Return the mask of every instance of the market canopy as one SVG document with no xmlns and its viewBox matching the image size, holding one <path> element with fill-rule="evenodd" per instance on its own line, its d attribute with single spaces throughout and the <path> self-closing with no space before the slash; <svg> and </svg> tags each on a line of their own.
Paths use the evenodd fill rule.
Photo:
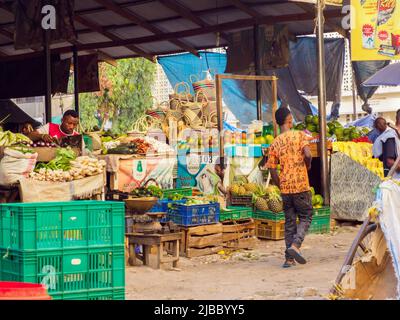
<svg viewBox="0 0 400 320">
<path fill-rule="evenodd" d="M 76 0 L 71 2 L 74 6 L 73 19 L 77 38 L 69 42 L 54 43 L 51 47 L 53 53 L 68 54 L 72 52 L 74 47 L 82 54 L 97 52 L 102 60 L 109 61 L 116 59 L 141 56 L 153 60 L 154 56 L 184 52 L 189 52 L 198 56 L 198 50 L 227 46 L 229 33 L 251 28 L 256 24 L 286 24 L 292 37 L 314 33 L 315 23 L 315 0 L 292 1 L 288 0 L 203 0 L 199 1 L 185 0 Z M 42 55 L 42 50 L 28 48 L 16 50 L 14 41 L 15 29 L 15 16 L 10 1 L 0 0 L 0 61 Z M 326 1 L 325 18 L 325 32 L 338 32 L 346 36 L 346 31 L 340 26 L 343 16 L 340 0 Z"/>
<path fill-rule="evenodd" d="M 364 86 L 400 86 L 400 63 L 392 63 L 394 64 L 390 64 L 379 71 L 363 83 Z"/>
</svg>

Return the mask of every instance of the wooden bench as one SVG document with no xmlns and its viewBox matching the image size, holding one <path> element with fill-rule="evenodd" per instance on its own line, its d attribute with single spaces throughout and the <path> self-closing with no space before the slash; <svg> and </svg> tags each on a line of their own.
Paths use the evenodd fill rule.
<svg viewBox="0 0 400 320">
<path fill-rule="evenodd" d="M 171 263 L 175 269 L 178 265 L 180 248 L 179 247 L 179 243 L 182 237 L 182 232 L 177 233 L 159 234 L 128 233 L 127 235 L 129 246 L 129 258 L 128 263 L 132 266 L 137 266 L 141 264 L 137 260 L 142 261 L 143 265 L 150 266 L 150 255 L 152 246 L 157 248 L 156 269 L 160 269 L 162 264 L 167 263 Z M 165 257 L 164 254 L 169 250 L 164 250 L 169 243 L 172 250 L 168 253 L 172 253 L 172 257 Z M 142 246 L 144 250 L 142 254 L 136 252 L 137 246 Z"/>
</svg>

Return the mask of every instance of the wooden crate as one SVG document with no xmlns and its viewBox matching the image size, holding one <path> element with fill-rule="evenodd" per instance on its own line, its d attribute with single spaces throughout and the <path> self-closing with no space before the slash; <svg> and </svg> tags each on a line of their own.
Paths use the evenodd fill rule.
<svg viewBox="0 0 400 320">
<path fill-rule="evenodd" d="M 181 249 L 180 255 L 189 258 L 196 257 L 213 254 L 223 249 L 223 241 L 222 224 L 218 223 L 218 224 L 190 227 L 181 227 L 182 234 Z"/>
<path fill-rule="evenodd" d="M 223 244 L 225 248 L 238 249 L 254 249 L 256 245 L 255 228 L 256 228 L 254 219 L 241 219 L 243 220 L 231 221 L 226 221 L 222 222 L 223 234 Z"/>
</svg>

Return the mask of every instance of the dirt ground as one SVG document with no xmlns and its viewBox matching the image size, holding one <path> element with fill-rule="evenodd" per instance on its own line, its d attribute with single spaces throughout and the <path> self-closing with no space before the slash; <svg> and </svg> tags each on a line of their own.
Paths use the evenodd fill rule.
<svg viewBox="0 0 400 320">
<path fill-rule="evenodd" d="M 302 248 L 303 254 L 309 262 L 303 266 L 299 265 L 289 269 L 282 269 L 284 249 L 284 241 L 259 241 L 255 250 L 245 251 L 245 250 L 190 259 L 180 258 L 178 270 L 167 266 L 161 270 L 155 270 L 148 267 L 127 267 L 126 274 L 126 300 L 175 300 L 179 299 L 210 300 L 279 300 L 288 299 L 305 300 L 326 299 L 332 284 L 336 277 L 359 227 L 341 227 L 329 235 L 311 235 L 307 236 Z"/>
</svg>

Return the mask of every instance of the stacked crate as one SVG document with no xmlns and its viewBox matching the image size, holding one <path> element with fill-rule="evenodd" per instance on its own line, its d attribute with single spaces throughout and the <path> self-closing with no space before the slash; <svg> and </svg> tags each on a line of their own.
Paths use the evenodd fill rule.
<svg viewBox="0 0 400 320">
<path fill-rule="evenodd" d="M 124 300 L 125 295 L 124 231 L 125 225 L 124 221 L 125 211 L 124 202 L 80 201 L 52 203 L 26 203 L 4 204 L 0 206 L 0 256 L 0 281 L 12 281 L 44 284 L 54 300 Z"/>
<path fill-rule="evenodd" d="M 278 240 L 284 239 L 285 233 L 285 216 L 284 212 L 278 213 L 274 213 L 270 211 L 255 211 L 253 215 L 256 225 L 256 236 L 261 239 Z M 313 208 L 313 217 L 312 222 L 308 231 L 308 234 L 322 234 L 329 233 L 331 229 L 331 222 L 330 207 L 324 207 L 320 208 Z"/>
</svg>

